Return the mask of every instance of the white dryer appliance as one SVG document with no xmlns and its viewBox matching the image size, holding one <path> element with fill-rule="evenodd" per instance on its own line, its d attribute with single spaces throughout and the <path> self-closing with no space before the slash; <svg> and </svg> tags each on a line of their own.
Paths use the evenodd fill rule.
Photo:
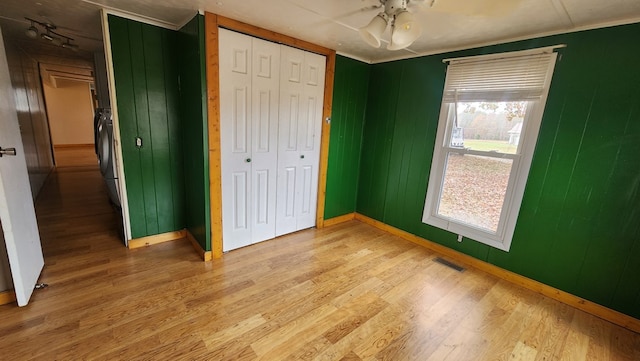
<svg viewBox="0 0 640 361">
<path fill-rule="evenodd" d="M 100 108 L 96 110 L 96 147 L 101 173 L 107 186 L 110 199 L 113 204 L 118 207 L 121 206 L 119 193 L 117 173 L 114 155 L 115 153 L 113 131 L 113 126 L 111 110 L 108 108 Z"/>
</svg>

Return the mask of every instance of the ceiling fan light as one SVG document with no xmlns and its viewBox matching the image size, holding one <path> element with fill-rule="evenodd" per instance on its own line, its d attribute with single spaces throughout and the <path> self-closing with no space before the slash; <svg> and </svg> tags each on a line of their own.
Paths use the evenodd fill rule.
<svg viewBox="0 0 640 361">
<path fill-rule="evenodd" d="M 378 14 L 380 15 L 375 16 L 368 25 L 358 30 L 362 38 L 365 42 L 371 46 L 376 48 L 380 47 L 381 43 L 380 39 L 382 35 L 386 29 L 387 25 L 387 20 L 382 14 Z"/>
<path fill-rule="evenodd" d="M 397 50 L 405 48 L 412 44 L 421 34 L 421 28 L 418 22 L 416 22 L 412 14 L 407 11 L 403 11 L 396 15 L 392 29 L 391 41 L 387 48 L 389 50 Z"/>
<path fill-rule="evenodd" d="M 25 35 L 30 38 L 35 39 L 36 39 L 38 35 L 38 31 L 36 27 L 32 25 L 26 30 Z"/>
<path fill-rule="evenodd" d="M 400 50 L 406 47 L 407 46 L 400 46 L 396 44 L 392 43 L 394 42 L 392 41 L 391 40 L 387 46 L 387 50 L 395 51 L 396 50 Z"/>
</svg>

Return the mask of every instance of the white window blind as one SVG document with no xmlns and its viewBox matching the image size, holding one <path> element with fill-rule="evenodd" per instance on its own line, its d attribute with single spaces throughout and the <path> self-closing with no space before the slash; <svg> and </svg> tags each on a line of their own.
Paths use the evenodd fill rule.
<svg viewBox="0 0 640 361">
<path fill-rule="evenodd" d="M 542 96 L 549 83 L 551 76 L 549 64 L 555 61 L 555 53 L 546 52 L 529 55 L 517 55 L 487 60 L 470 58 L 461 60 L 452 60 L 448 67 L 443 99 L 445 103 L 481 101 L 506 101 L 537 100 Z"/>
</svg>

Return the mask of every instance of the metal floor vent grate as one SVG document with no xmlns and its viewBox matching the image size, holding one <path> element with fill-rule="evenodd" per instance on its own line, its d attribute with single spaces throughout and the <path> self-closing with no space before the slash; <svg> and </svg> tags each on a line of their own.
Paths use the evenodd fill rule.
<svg viewBox="0 0 640 361">
<path fill-rule="evenodd" d="M 434 257 L 434 261 L 441 264 L 453 269 L 459 272 L 462 272 L 466 269 L 462 267 L 444 259 L 440 257 L 436 257 L 435 259 Z"/>
</svg>

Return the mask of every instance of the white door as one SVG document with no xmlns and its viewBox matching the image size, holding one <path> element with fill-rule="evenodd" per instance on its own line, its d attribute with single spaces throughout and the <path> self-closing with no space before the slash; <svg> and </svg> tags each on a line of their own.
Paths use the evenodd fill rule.
<svg viewBox="0 0 640 361">
<path fill-rule="evenodd" d="M 280 50 L 279 45 L 220 28 L 219 46 L 220 56 L 221 149 L 222 158 L 223 220 L 223 251 L 227 251 L 275 237 L 275 202 L 277 166 L 277 142 Z"/>
<path fill-rule="evenodd" d="M 251 194 L 252 214 L 252 243 L 275 238 L 277 159 L 278 153 L 277 141 L 278 137 L 278 115 L 280 71 L 280 45 L 259 39 L 252 38 L 252 111 L 252 190 Z"/>
<path fill-rule="evenodd" d="M 223 251 L 227 251 L 251 244 L 251 215 L 249 202 L 251 185 L 251 74 L 252 41 L 249 37 L 220 28 L 219 44 L 221 147 L 222 200 L 223 214 Z"/>
<path fill-rule="evenodd" d="M 3 39 L 0 31 L 0 145 L 3 149 L 10 148 L 15 148 L 15 156 L 5 154 L 0 159 L 0 216 L 18 305 L 23 306 L 27 305 L 44 264 L 38 229 L 32 197 L 18 122 L 16 106 L 10 80 Z"/>
<path fill-rule="evenodd" d="M 315 226 L 320 148 L 325 71 L 326 57 L 282 45 L 281 56 L 280 108 L 276 224 L 276 236 Z"/>
</svg>

